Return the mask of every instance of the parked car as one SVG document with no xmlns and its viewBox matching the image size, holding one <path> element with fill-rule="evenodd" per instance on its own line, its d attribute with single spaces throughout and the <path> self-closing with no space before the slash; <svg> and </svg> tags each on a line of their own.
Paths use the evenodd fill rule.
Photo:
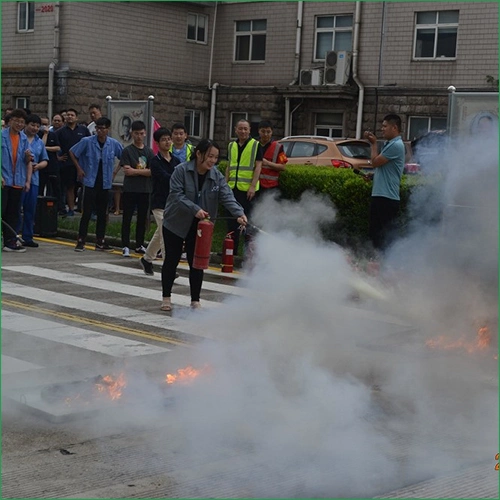
<svg viewBox="0 0 500 500">
<path fill-rule="evenodd" d="M 288 165 L 299 164 L 321 166 L 332 166 L 336 168 L 344 168 L 371 169 L 371 151 L 369 142 L 364 140 L 356 139 L 340 139 L 323 136 L 288 136 L 279 141 L 283 145 L 285 154 L 288 158 Z"/>
</svg>

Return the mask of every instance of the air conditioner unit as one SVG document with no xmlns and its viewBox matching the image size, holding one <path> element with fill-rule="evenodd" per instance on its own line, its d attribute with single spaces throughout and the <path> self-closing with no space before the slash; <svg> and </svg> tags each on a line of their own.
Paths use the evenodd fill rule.
<svg viewBox="0 0 500 500">
<path fill-rule="evenodd" d="M 300 75 L 300 85 L 306 86 L 311 85 L 321 85 L 321 77 L 322 69 L 309 69 L 307 70 L 301 70 Z"/>
<path fill-rule="evenodd" d="M 345 85 L 347 82 L 350 75 L 351 57 L 351 52 L 343 51 L 330 51 L 326 53 L 324 72 L 324 85 Z"/>
</svg>

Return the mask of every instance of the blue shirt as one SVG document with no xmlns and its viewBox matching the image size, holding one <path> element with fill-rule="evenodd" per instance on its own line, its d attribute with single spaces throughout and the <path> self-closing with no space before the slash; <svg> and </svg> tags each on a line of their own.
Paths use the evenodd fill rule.
<svg viewBox="0 0 500 500">
<path fill-rule="evenodd" d="M 12 145 L 10 137 L 10 128 L 2 129 L 2 166 L 1 164 L 2 175 L 6 186 L 11 186 L 24 187 L 26 180 L 26 175 L 27 171 L 25 157 L 25 151 L 29 149 L 29 145 L 26 134 L 21 131 L 20 135 L 15 168 L 15 175 L 13 172 L 13 166 Z"/>
<path fill-rule="evenodd" d="M 115 158 L 120 159 L 123 149 L 122 145 L 115 139 L 107 137 L 102 149 L 100 146 L 96 135 L 93 136 L 84 138 L 72 147 L 70 150 L 77 158 L 79 163 L 85 174 L 83 178 L 83 185 L 91 188 L 95 187 L 96 180 L 100 161 L 102 160 L 103 176 L 103 189 L 112 189 L 112 179 L 115 162 Z"/>
<path fill-rule="evenodd" d="M 42 140 L 36 134 L 30 144 L 28 139 L 29 146 L 28 148 L 31 152 L 34 158 L 33 161 L 32 159 L 33 164 L 39 163 L 42 161 L 48 161 L 48 154 L 46 150 L 45 146 Z M 31 179 L 31 184 L 38 186 L 39 184 L 39 170 L 33 172 Z"/>
<path fill-rule="evenodd" d="M 401 136 L 397 136 L 384 144 L 380 155 L 389 160 L 387 163 L 374 169 L 374 174 L 372 192 L 372 196 L 378 196 L 400 201 L 400 184 L 404 168 L 405 150 Z"/>
<path fill-rule="evenodd" d="M 181 149 L 176 149 L 173 143 L 170 149 L 170 153 L 179 160 L 179 163 L 183 163 L 191 160 L 191 154 L 194 149 L 193 145 L 186 142 Z"/>
</svg>

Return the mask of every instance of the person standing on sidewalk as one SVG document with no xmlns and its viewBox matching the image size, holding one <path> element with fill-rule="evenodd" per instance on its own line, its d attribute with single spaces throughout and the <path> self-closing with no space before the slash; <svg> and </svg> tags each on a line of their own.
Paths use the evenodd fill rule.
<svg viewBox="0 0 500 500">
<path fill-rule="evenodd" d="M 85 240 L 87 236 L 89 222 L 93 211 L 97 214 L 96 231 L 96 239 L 95 250 L 108 251 L 113 249 L 105 241 L 105 235 L 107 219 L 107 211 L 109 190 L 111 189 L 115 158 L 120 159 L 123 151 L 122 145 L 115 139 L 108 137 L 111 121 L 105 117 L 96 119 L 96 135 L 84 138 L 70 149 L 69 154 L 76 167 L 78 177 L 83 184 L 83 197 L 82 214 L 79 227 L 78 238 L 74 251 L 81 252 L 85 249 Z"/>
<path fill-rule="evenodd" d="M 259 137 L 259 141 L 263 151 L 262 167 L 259 179 L 260 187 L 258 194 L 261 196 L 267 192 L 272 192 L 279 187 L 279 177 L 281 172 L 285 170 L 288 159 L 285 154 L 282 145 L 272 139 L 273 133 L 273 129 L 272 124 L 268 121 L 261 121 L 258 126 Z"/>
<path fill-rule="evenodd" d="M 21 253 L 27 250 L 17 244 L 17 238 L 15 232 L 20 216 L 21 199 L 23 191 L 29 191 L 31 182 L 32 170 L 31 155 L 28 140 L 23 130 L 25 126 L 27 115 L 23 109 L 15 109 L 10 115 L 9 126 L 2 131 L 2 158 L 1 169 L 2 173 L 1 186 L 1 214 L 3 223 L 2 227 L 4 251 Z"/>
<path fill-rule="evenodd" d="M 390 243 L 393 235 L 395 222 L 398 216 L 400 208 L 400 185 L 404 168 L 405 148 L 401 136 L 401 120 L 399 116 L 394 114 L 389 114 L 384 117 L 381 128 L 383 137 L 386 141 L 379 155 L 376 136 L 370 132 L 365 132 L 364 137 L 371 143 L 371 164 L 374 169 L 370 208 L 369 233 L 375 250 L 384 251 Z"/>
<path fill-rule="evenodd" d="M 40 245 L 33 240 L 35 219 L 39 188 L 39 171 L 47 167 L 49 158 L 43 142 L 38 135 L 41 124 L 41 119 L 38 115 L 32 114 L 27 117 L 24 131 L 27 137 L 31 154 L 32 168 L 32 173 L 30 190 L 22 193 L 21 205 L 23 210 L 22 222 L 20 218 L 17 228 L 18 235 L 21 231 L 23 241 L 22 246 L 27 247 L 36 248 Z"/>
<path fill-rule="evenodd" d="M 151 172 L 148 166 L 149 162 L 155 155 L 151 148 L 144 144 L 146 133 L 146 124 L 141 121 L 133 121 L 131 127 L 132 144 L 124 148 L 118 168 L 114 172 L 115 176 L 122 167 L 125 173 L 122 198 L 123 208 L 123 214 L 121 232 L 123 257 L 130 257 L 130 233 L 132 218 L 135 210 L 137 210 L 135 242 L 136 240 L 136 253 L 144 254 L 146 250 L 144 246 L 146 223 L 149 212 L 149 199 L 151 191 Z"/>
<path fill-rule="evenodd" d="M 228 164 L 225 177 L 237 201 L 242 205 L 246 215 L 250 218 L 256 193 L 259 189 L 259 179 L 261 171 L 263 155 L 261 146 L 257 140 L 250 137 L 250 123 L 245 119 L 240 119 L 235 126 L 235 133 L 238 139 L 229 143 L 228 150 Z M 233 232 L 234 248 L 234 255 L 238 255 L 239 238 L 238 223 L 231 218 L 228 222 L 228 232 Z M 246 238 L 247 242 L 249 234 L 247 231 Z"/>
<path fill-rule="evenodd" d="M 170 148 L 172 140 L 170 129 L 165 128 L 159 128 L 153 133 L 153 138 L 158 147 L 159 151 L 157 155 L 149 162 L 149 167 L 151 171 L 152 185 L 151 209 L 157 225 L 157 228 L 146 249 L 144 256 L 140 259 L 140 263 L 146 275 L 154 275 L 153 265 L 152 263 L 156 256 L 159 249 L 161 248 L 163 258 L 165 258 L 165 250 L 162 233 L 163 213 L 168 195 L 170 190 L 170 179 L 175 167 L 180 163 L 178 159 L 170 154 Z"/>
</svg>

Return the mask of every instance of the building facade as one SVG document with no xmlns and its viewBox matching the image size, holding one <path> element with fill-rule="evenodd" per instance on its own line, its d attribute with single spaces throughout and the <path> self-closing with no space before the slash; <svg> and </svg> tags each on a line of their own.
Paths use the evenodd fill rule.
<svg viewBox="0 0 500 500">
<path fill-rule="evenodd" d="M 165 126 L 184 120 L 192 137 L 210 136 L 224 146 L 233 135 L 234 124 L 241 116 L 250 120 L 254 134 L 261 118 L 274 122 L 276 135 L 307 134 L 354 137 L 366 129 L 377 130 L 384 115 L 392 111 L 402 116 L 405 139 L 411 139 L 427 131 L 446 127 L 448 86 L 453 85 L 459 90 L 483 92 L 497 90 L 498 80 L 498 6 L 496 2 L 148 2 L 7 2 L 2 2 L 2 109 L 26 105 L 34 112 L 50 115 L 63 108 L 75 107 L 85 120 L 89 103 L 99 101 L 106 113 L 106 95 L 116 100 L 143 100 L 154 94 L 154 117 Z"/>
</svg>

